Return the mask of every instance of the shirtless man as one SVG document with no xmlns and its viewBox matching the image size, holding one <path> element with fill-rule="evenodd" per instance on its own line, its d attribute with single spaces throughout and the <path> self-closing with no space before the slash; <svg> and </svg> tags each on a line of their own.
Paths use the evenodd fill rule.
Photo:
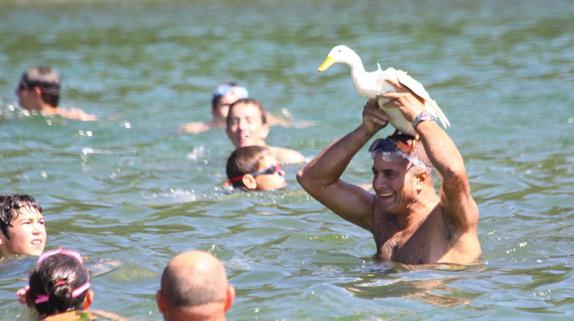
<svg viewBox="0 0 574 321">
<path fill-rule="evenodd" d="M 41 255 L 46 244 L 46 240 L 47 236 L 42 209 L 35 199 L 28 195 L 18 194 L 4 196 L 0 194 L 0 258 L 9 257 L 17 255 Z"/>
<path fill-rule="evenodd" d="M 40 112 L 43 116 L 58 116 L 69 119 L 84 121 L 93 121 L 98 119 L 95 115 L 88 114 L 80 109 L 74 108 L 65 108 L 59 107 L 60 91 L 60 78 L 56 71 L 48 67 L 43 66 L 39 67 L 34 67 L 30 68 L 24 72 L 18 85 L 15 91 L 21 106 L 24 110 Z"/>
<path fill-rule="evenodd" d="M 424 112 L 423 105 L 417 96 L 399 84 L 394 84 L 398 92 L 384 94 L 389 100 L 386 106 L 396 108 L 413 124 L 419 137 L 415 140 L 410 136 L 394 134 L 388 138 L 376 140 L 369 149 L 373 156 L 373 177 L 372 184 L 375 194 L 341 180 L 341 176 L 353 157 L 377 132 L 388 124 L 388 117 L 373 99 L 364 106 L 362 125 L 325 149 L 298 174 L 298 181 L 309 194 L 341 217 L 373 233 L 377 249 L 376 256 L 383 260 L 411 264 L 425 264 L 442 263 L 469 264 L 477 261 L 481 253 L 481 249 L 477 234 L 479 210 L 470 193 L 470 188 L 463 159 L 450 137 Z M 443 178 L 439 195 L 435 192 L 431 175 L 431 164 Z"/>
<path fill-rule="evenodd" d="M 279 163 L 284 164 L 301 163 L 305 160 L 303 155 L 297 151 L 291 149 L 278 147 L 268 146 L 265 141 L 270 131 L 267 116 L 267 112 L 260 102 L 251 98 L 237 100 L 231 105 L 228 114 L 226 132 L 228 137 L 236 148 L 248 146 L 266 146 L 276 158 Z"/>
<path fill-rule="evenodd" d="M 176 321 L 180 320 L 195 321 L 225 321 L 225 315 L 231 307 L 235 298 L 235 290 L 228 282 L 224 266 L 216 257 L 206 252 L 194 250 L 182 253 L 173 258 L 164 269 L 161 279 L 161 287 L 156 294 L 156 302 L 159 310 L 162 314 L 165 321 Z"/>
</svg>

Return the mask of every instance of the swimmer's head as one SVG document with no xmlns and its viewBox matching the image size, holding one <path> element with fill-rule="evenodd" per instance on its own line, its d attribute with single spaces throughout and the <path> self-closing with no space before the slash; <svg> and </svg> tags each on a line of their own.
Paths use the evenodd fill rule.
<svg viewBox="0 0 574 321">
<path fill-rule="evenodd" d="M 396 133 L 385 138 L 381 138 L 374 141 L 369 148 L 373 159 L 377 156 L 382 157 L 385 161 L 406 160 L 408 161 L 413 165 L 422 169 L 429 170 L 432 168 L 432 164 L 427 156 L 423 146 L 417 139 L 409 135 Z"/>
<path fill-rule="evenodd" d="M 0 196 L 0 257 L 7 257 L 17 255 L 39 255 L 43 252 L 46 242 L 47 236 L 42 209 L 33 197 L 23 194 L 11 194 L 13 195 Z"/>
<path fill-rule="evenodd" d="M 15 93 L 19 96 L 21 101 L 20 103 L 24 109 L 29 109 L 27 103 L 22 101 L 21 93 L 25 91 L 30 91 L 38 87 L 41 91 L 41 97 L 44 102 L 45 103 L 53 107 L 57 107 L 59 103 L 60 93 L 60 77 L 56 71 L 49 67 L 43 66 L 33 67 L 28 69 L 23 73 Z"/>
<path fill-rule="evenodd" d="M 237 83 L 233 82 L 228 82 L 218 86 L 213 92 L 211 101 L 212 107 L 212 117 L 214 121 L 222 125 L 224 125 L 226 119 L 231 105 L 238 100 L 247 98 L 249 95 L 247 89 L 238 85 Z"/>
<path fill-rule="evenodd" d="M 26 294 L 26 300 L 30 306 L 33 306 L 41 317 L 44 317 L 67 311 L 82 310 L 89 306 L 92 301 L 93 293 L 90 289 L 90 275 L 87 269 L 84 265 L 81 255 L 75 251 L 60 248 L 56 250 L 49 251 L 41 255 L 35 268 L 32 272 L 29 279 L 29 289 Z"/>
<path fill-rule="evenodd" d="M 246 190 L 273 190 L 279 188 L 285 187 L 286 183 L 284 172 L 274 156 L 267 147 L 261 146 L 247 146 L 236 149 L 229 157 L 227 162 L 226 171 L 228 179 L 227 183 L 235 188 L 240 188 Z"/>
</svg>

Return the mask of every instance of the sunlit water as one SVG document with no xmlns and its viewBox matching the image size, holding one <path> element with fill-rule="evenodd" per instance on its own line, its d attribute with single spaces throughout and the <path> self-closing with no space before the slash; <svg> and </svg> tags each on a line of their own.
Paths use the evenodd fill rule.
<svg viewBox="0 0 574 321">
<path fill-rule="evenodd" d="M 165 263 L 177 253 L 190 248 L 207 249 L 223 260 L 239 298 L 228 316 L 231 320 L 570 320 L 574 318 L 574 93 L 574 3 L 570 1 L 271 1 L 61 1 L 0 1 L 0 193 L 28 193 L 37 198 L 45 210 L 49 235 L 48 249 L 62 245 L 82 251 L 98 270 L 100 261 L 120 263 L 118 268 L 103 268 L 93 282 L 96 295 L 94 307 L 119 313 L 135 320 L 161 320 L 153 299 Z M 184 122 L 209 120 L 210 91 L 220 82 L 233 79 L 242 83 L 275 114 L 291 114 L 293 127 L 273 127 L 268 143 L 294 148 L 311 158 L 333 140 L 358 126 L 364 100 L 353 91 L 346 66 L 336 66 L 321 75 L 315 70 L 331 47 L 342 42 L 357 50 L 370 70 L 376 65 L 400 67 L 425 84 L 454 125 L 449 131 L 465 158 L 474 195 L 481 212 L 479 235 L 484 252 L 483 264 L 462 268 L 440 267 L 415 268 L 373 261 L 374 243 L 368 233 L 335 216 L 304 193 L 293 178 L 299 166 L 287 167 L 289 188 L 278 192 L 228 195 L 222 190 L 225 160 L 232 148 L 221 129 L 197 136 L 176 134 L 177 127 Z M 99 122 L 85 123 L 25 115 L 16 105 L 14 89 L 23 69 L 42 64 L 54 66 L 63 76 L 63 105 L 80 107 L 99 116 Z M 25 283 L 33 258 L 0 263 L 0 320 L 31 320 L 34 316 L 16 302 L 14 292 Z M 371 176 L 369 154 L 363 150 L 353 161 L 344 178 L 355 183 L 368 183 Z"/>
</svg>

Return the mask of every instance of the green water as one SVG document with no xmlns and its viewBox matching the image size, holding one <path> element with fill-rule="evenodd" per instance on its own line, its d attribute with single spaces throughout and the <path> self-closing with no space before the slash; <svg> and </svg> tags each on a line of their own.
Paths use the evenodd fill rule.
<svg viewBox="0 0 574 321">
<path fill-rule="evenodd" d="M 559 1 L 288 1 L 61 1 L 0 1 L 0 193 L 28 193 L 37 198 L 45 210 L 49 235 L 48 248 L 63 246 L 77 249 L 94 260 L 116 260 L 120 267 L 94 278 L 95 308 L 116 312 L 135 320 L 161 320 L 153 301 L 163 267 L 174 254 L 190 248 L 209 250 L 223 260 L 239 298 L 229 314 L 231 320 L 565 320 L 574 319 L 574 92 L 574 1 Z M 291 113 L 294 127 L 273 127 L 268 143 L 293 148 L 311 158 L 329 143 L 359 125 L 363 100 L 353 91 L 347 68 L 339 65 L 320 75 L 315 70 L 331 47 L 342 42 L 360 53 L 368 69 L 375 69 L 375 63 L 405 69 L 424 84 L 454 124 L 449 131 L 466 160 L 474 196 L 482 213 L 479 234 L 484 253 L 484 264 L 455 271 L 444 269 L 413 269 L 373 262 L 374 242 L 366 232 L 343 221 L 306 195 L 293 178 L 299 166 L 287 167 L 289 188 L 278 192 L 226 195 L 222 189 L 225 159 L 232 149 L 221 129 L 201 135 L 177 135 L 176 128 L 184 122 L 209 120 L 210 90 L 224 80 L 238 80 L 274 114 Z M 100 117 L 98 122 L 86 123 L 26 116 L 16 107 L 14 89 L 24 68 L 42 64 L 54 66 L 63 77 L 63 106 L 77 106 Z M 33 260 L 5 262 L 0 267 L 0 320 L 32 320 L 32 315 L 15 301 L 14 291 L 23 285 Z M 370 158 L 365 149 L 353 161 L 344 178 L 357 184 L 370 181 Z"/>
</svg>

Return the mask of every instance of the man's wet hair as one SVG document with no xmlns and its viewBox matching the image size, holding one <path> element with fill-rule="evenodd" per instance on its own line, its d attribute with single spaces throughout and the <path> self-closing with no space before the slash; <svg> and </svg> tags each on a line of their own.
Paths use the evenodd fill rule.
<svg viewBox="0 0 574 321">
<path fill-rule="evenodd" d="M 233 108 L 238 105 L 243 104 L 250 104 L 254 105 L 258 107 L 260 112 L 262 124 L 267 124 L 267 112 L 262 103 L 255 99 L 251 98 L 244 98 L 236 101 L 229 107 L 229 112 L 226 121 L 227 126 L 229 127 L 231 122 L 231 116 Z"/>
<path fill-rule="evenodd" d="M 43 212 L 42 208 L 32 196 L 25 194 L 13 194 L 9 195 L 0 195 L 0 229 L 5 236 L 10 240 L 9 228 L 12 227 L 12 223 L 20 214 L 20 209 L 22 208 L 29 207 L 35 209 L 41 213 Z"/>
<path fill-rule="evenodd" d="M 244 146 L 236 149 L 228 158 L 226 168 L 226 173 L 229 180 L 230 180 L 233 187 L 244 187 L 243 183 L 241 179 L 234 179 L 241 177 L 246 174 L 256 172 L 258 169 L 259 162 L 265 153 L 269 151 L 268 147 L 260 146 Z"/>
<path fill-rule="evenodd" d="M 22 75 L 20 82 L 20 88 L 33 89 L 31 88 L 38 87 L 42 89 L 42 100 L 46 103 L 54 107 L 58 107 L 60 95 L 60 78 L 57 72 L 51 68 L 46 66 L 39 66 L 37 67 L 32 67 L 26 70 Z"/>
</svg>

